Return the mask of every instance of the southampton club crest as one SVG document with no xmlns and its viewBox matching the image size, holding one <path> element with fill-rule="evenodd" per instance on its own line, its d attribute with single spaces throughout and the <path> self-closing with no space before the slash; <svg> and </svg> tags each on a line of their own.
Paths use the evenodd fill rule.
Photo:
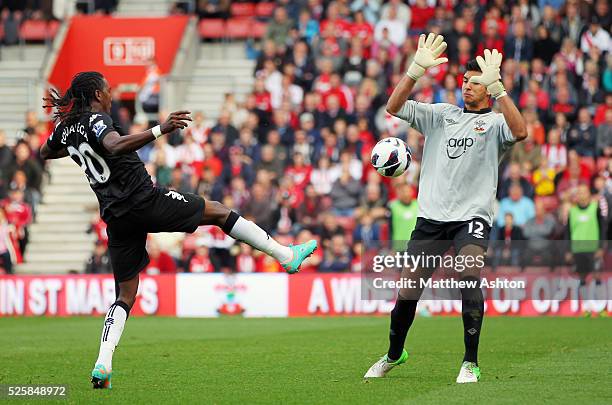
<svg viewBox="0 0 612 405">
<path fill-rule="evenodd" d="M 486 124 L 485 120 L 479 119 L 474 123 L 474 131 L 480 134 L 483 134 L 486 130 L 485 126 Z"/>
</svg>

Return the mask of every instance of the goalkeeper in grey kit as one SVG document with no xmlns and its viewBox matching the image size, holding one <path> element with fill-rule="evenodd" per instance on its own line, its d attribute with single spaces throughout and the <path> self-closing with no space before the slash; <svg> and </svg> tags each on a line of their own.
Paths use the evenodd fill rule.
<svg viewBox="0 0 612 405">
<path fill-rule="evenodd" d="M 420 36 L 416 53 L 406 75 L 397 85 L 387 103 L 387 112 L 406 121 L 425 136 L 419 184 L 417 223 L 407 247 L 408 255 L 442 255 L 453 245 L 458 255 L 477 257 L 485 256 L 493 217 L 493 208 L 498 178 L 498 166 L 502 156 L 515 143 L 528 137 L 525 122 L 501 83 L 500 68 L 503 56 L 496 50 L 484 49 L 484 55 L 468 62 L 463 79 L 462 92 L 465 108 L 443 103 L 437 104 L 420 103 L 408 99 L 418 79 L 424 75 L 427 69 L 448 62 L 447 58 L 440 57 L 447 47 L 442 36 L 432 34 Z M 404 347 L 408 331 L 414 319 L 418 301 L 422 293 L 422 287 L 400 289 L 391 317 L 388 352 L 369 368 L 364 378 L 383 377 L 394 367 L 407 361 L 408 354 Z M 481 288 L 461 288 L 465 351 L 456 383 L 477 382 L 481 376 L 477 355 L 484 312 L 484 302 Z M 429 279 L 435 269 L 421 266 L 415 269 L 404 268 L 402 278 L 416 280 Z M 476 264 L 460 272 L 460 279 L 466 281 L 479 281 L 482 266 Z M 502 113 L 494 113 L 490 107 L 490 97 L 495 99 Z M 479 282 L 465 284 L 480 286 Z M 409 285 L 423 285 L 418 282 Z"/>
</svg>

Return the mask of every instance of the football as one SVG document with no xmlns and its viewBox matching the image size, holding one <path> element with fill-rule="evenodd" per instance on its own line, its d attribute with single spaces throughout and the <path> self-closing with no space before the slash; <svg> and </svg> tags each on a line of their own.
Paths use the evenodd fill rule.
<svg viewBox="0 0 612 405">
<path fill-rule="evenodd" d="M 387 177 L 398 177 L 406 171 L 411 162 L 411 151 L 404 141 L 395 137 L 391 137 L 380 140 L 374 147 L 371 154 L 371 163 L 380 175 Z"/>
</svg>

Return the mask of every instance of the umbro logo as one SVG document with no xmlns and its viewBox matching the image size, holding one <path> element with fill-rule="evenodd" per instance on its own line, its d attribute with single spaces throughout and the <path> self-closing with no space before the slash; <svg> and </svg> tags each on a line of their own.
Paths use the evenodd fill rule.
<svg viewBox="0 0 612 405">
<path fill-rule="evenodd" d="M 114 318 L 107 318 L 105 322 L 105 326 L 109 326 L 114 324 Z"/>
<path fill-rule="evenodd" d="M 472 328 L 466 331 L 471 335 L 475 335 L 478 331 L 474 328 Z"/>
<path fill-rule="evenodd" d="M 458 122 L 452 119 L 448 118 L 445 119 L 445 120 L 449 125 L 458 124 Z"/>
</svg>

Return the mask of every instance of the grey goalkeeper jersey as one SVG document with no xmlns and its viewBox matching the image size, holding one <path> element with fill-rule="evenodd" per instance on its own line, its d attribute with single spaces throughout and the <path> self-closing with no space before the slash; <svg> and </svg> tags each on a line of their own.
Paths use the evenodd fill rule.
<svg viewBox="0 0 612 405">
<path fill-rule="evenodd" d="M 466 221 L 477 217 L 482 218 L 492 225 L 494 202 L 497 188 L 499 163 L 503 155 L 516 142 L 501 113 L 495 113 L 488 109 L 477 112 L 467 112 L 454 105 L 444 103 L 436 104 L 420 103 L 409 99 L 396 115 L 425 136 L 425 141 L 421 166 L 418 201 L 420 217 L 443 222 L 458 221 Z"/>
</svg>

